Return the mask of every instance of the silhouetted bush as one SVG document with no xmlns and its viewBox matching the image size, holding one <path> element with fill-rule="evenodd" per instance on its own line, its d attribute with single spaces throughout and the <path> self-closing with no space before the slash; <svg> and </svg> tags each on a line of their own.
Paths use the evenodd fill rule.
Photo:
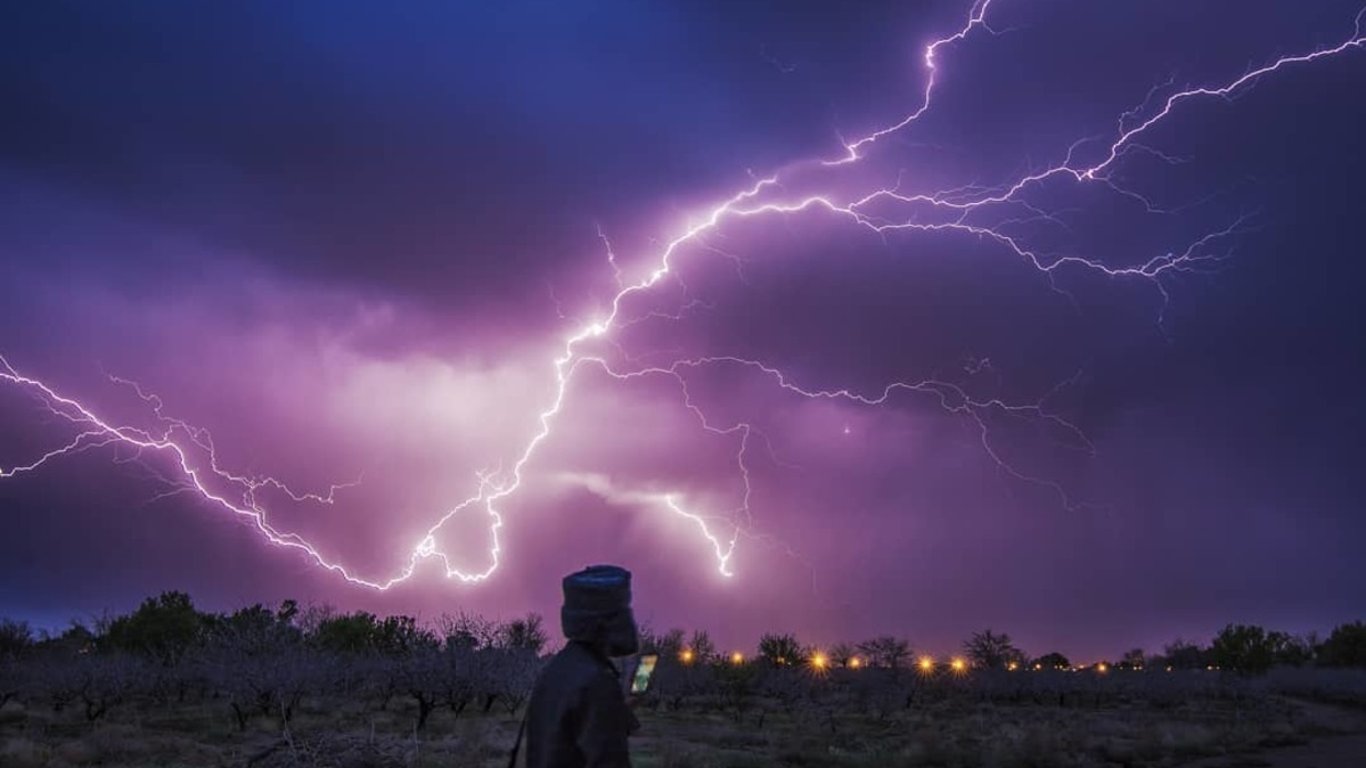
<svg viewBox="0 0 1366 768">
<path fill-rule="evenodd" d="M 1213 664 L 1209 649 L 1203 648 L 1196 644 L 1188 642 L 1179 638 L 1164 647 L 1164 652 L 1159 662 L 1163 666 L 1169 666 L 1176 670 L 1188 670 L 1201 669 Z"/>
<path fill-rule="evenodd" d="M 1062 654 L 1057 652 L 1051 652 L 1033 660 L 1031 665 L 1042 670 L 1065 670 L 1071 667 L 1070 660 Z"/>
<path fill-rule="evenodd" d="M 1318 660 L 1325 666 L 1366 668 L 1366 623 L 1358 622 L 1341 625 L 1335 628 L 1328 638 L 1318 647 Z"/>
<path fill-rule="evenodd" d="M 1212 660 L 1216 666 L 1240 672 L 1253 674 L 1264 672 L 1271 667 L 1275 659 L 1276 641 L 1261 627 L 1253 625 L 1235 625 L 1229 624 L 1215 637 L 1210 650 Z"/>
<path fill-rule="evenodd" d="M 202 640 L 209 623 L 205 615 L 196 610 L 189 595 L 181 592 L 166 592 L 155 598 L 148 598 L 131 614 L 113 619 L 103 637 L 97 639 L 97 643 L 113 650 L 143 655 L 168 665 L 173 664 L 194 645 Z"/>
</svg>

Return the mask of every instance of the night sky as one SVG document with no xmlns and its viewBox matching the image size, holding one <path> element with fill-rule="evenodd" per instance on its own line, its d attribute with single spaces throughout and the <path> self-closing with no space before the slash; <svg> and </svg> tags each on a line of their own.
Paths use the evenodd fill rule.
<svg viewBox="0 0 1366 768">
<path fill-rule="evenodd" d="M 896 632 L 924 651 L 950 651 L 973 629 L 1007 630 L 1025 650 L 1097 658 L 1250 621 L 1300 633 L 1366 617 L 1366 355 L 1362 224 L 1366 209 L 1366 45 L 1283 66 L 1227 94 L 1184 98 L 1105 161 L 1114 143 L 1186 89 L 1225 86 L 1251 70 L 1352 40 L 1361 2 L 994 0 L 984 9 L 950 3 L 410 3 L 19 3 L 0 12 L 0 354 L 25 381 L 0 380 L 0 613 L 51 627 L 180 588 L 214 610 L 286 597 L 388 613 L 556 611 L 560 574 L 596 561 L 633 569 L 639 616 L 659 626 L 709 627 L 724 645 L 750 647 L 761 631 L 783 630 L 820 643 Z M 124 432 L 169 437 L 207 477 L 209 433 L 220 472 L 204 483 L 363 581 L 413 574 L 384 592 L 352 584 L 296 548 L 273 546 L 253 521 L 191 491 L 171 449 L 141 450 L 81 423 L 27 380 L 40 381 Z M 269 484 L 244 500 L 248 479 L 267 475 L 304 494 L 343 482 L 331 505 L 295 500 Z M 467 576 L 491 569 L 489 496 L 502 519 L 497 567 L 478 584 L 445 578 L 443 563 Z M 935 50 L 930 107 L 904 127 L 848 148 L 920 111 L 927 86 L 926 45 L 967 30 Z M 1056 173 L 1007 193 L 1020 179 L 1062 166 L 1099 174 Z M 76 450 L 13 473 L 75 440 Z M 432 525 L 483 489 L 424 542 Z M 593 322 L 606 331 L 565 345 Z"/>
</svg>

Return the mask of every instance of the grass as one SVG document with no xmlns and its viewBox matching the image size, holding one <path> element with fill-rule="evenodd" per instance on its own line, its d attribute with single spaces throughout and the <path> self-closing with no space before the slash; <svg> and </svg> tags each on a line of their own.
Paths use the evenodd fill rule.
<svg viewBox="0 0 1366 768">
<path fill-rule="evenodd" d="M 1250 702 L 1197 699 L 1160 707 L 1124 702 L 1104 706 L 1064 707 L 1031 703 L 1005 704 L 954 697 L 912 705 L 881 719 L 858 711 L 802 711 L 761 702 L 738 718 L 722 709 L 641 710 L 642 731 L 633 740 L 633 760 L 640 768 L 756 768 L 761 765 L 800 768 L 970 768 L 1062 768 L 1088 766 L 1165 768 L 1212 756 L 1225 756 L 1231 765 L 1257 766 L 1261 749 L 1304 742 L 1324 730 L 1323 724 L 1295 700 L 1269 694 Z M 209 700 L 169 706 L 123 705 L 92 725 L 78 712 L 10 703 L 0 710 L 0 765 L 10 768 L 85 766 L 325 766 L 348 767 L 503 766 L 518 725 L 518 716 L 502 713 L 457 716 L 440 710 L 420 734 L 414 733 L 412 705 L 395 699 L 384 711 L 341 700 L 306 699 L 286 731 L 275 717 L 256 716 L 245 731 L 238 731 L 224 701 Z"/>
</svg>

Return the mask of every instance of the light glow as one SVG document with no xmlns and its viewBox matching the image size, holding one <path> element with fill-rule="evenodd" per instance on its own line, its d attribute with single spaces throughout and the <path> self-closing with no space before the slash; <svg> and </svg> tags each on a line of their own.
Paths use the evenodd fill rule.
<svg viewBox="0 0 1366 768">
<path fill-rule="evenodd" d="M 894 381 L 873 392 L 799 384 L 793 374 L 759 359 L 709 355 L 658 365 L 623 367 L 595 354 L 594 342 L 610 342 L 614 333 L 632 321 L 627 303 L 675 276 L 676 261 L 728 223 L 749 218 L 822 214 L 880 235 L 906 231 L 943 233 L 992 244 L 1006 255 L 1023 260 L 1046 278 L 1063 269 L 1087 270 L 1103 277 L 1145 280 L 1166 298 L 1162 277 L 1218 263 L 1229 256 L 1221 243 L 1244 230 L 1241 218 L 1134 266 L 1112 267 L 1095 257 L 1075 254 L 1049 256 L 1031 247 L 1005 226 L 973 223 L 968 214 L 1034 205 L 1024 196 L 1046 181 L 1056 179 L 1079 185 L 1101 184 L 1129 197 L 1138 195 L 1120 186 L 1119 163 L 1139 142 L 1180 109 L 1206 102 L 1223 103 L 1269 76 L 1366 46 L 1359 13 L 1350 36 L 1335 45 L 1277 58 L 1233 79 L 1172 90 L 1146 115 L 1136 110 L 1123 115 L 1100 161 L 1080 164 L 1069 151 L 1064 159 L 993 188 L 965 187 L 948 191 L 904 192 L 899 185 L 867 188 L 852 196 L 828 192 L 791 197 L 785 191 L 786 170 L 764 176 L 713 205 L 639 262 L 649 265 L 643 278 L 631 283 L 624 275 L 635 270 L 608 247 L 608 261 L 619 286 L 603 313 L 564 334 L 543 365 L 554 392 L 536 412 L 536 426 L 509 461 L 489 463 L 507 470 L 477 474 L 469 495 L 438 512 L 432 523 L 413 538 L 386 575 L 363 575 L 350 565 L 327 556 L 300 534 L 277 527 L 262 501 L 264 490 L 282 491 L 295 501 L 328 505 L 346 485 L 334 485 L 325 492 L 296 492 L 274 478 L 250 476 L 224 468 L 207 433 L 177 419 L 162 416 L 157 397 L 137 391 L 158 419 L 158 430 L 121 426 L 37 378 L 21 373 L 0 356 L 0 380 L 36 397 L 51 415 L 75 431 L 57 447 L 0 470 L 0 479 L 32 472 L 62 457 L 110 447 L 168 456 L 178 489 L 248 523 L 265 543 L 301 554 L 306 561 L 357 586 L 384 591 L 410 579 L 423 561 L 438 562 L 446 578 L 472 584 L 488 579 L 503 563 L 501 505 L 522 488 L 531 461 L 552 435 L 556 419 L 567 405 L 571 381 L 582 368 L 590 368 L 622 381 L 646 376 L 676 382 L 684 403 L 704 430 L 733 442 L 736 474 L 743 482 L 742 501 L 721 534 L 715 518 L 666 495 L 659 508 L 690 521 L 711 565 L 728 578 L 739 539 L 755 535 L 748 527 L 752 491 L 748 461 L 751 443 L 760 433 L 746 420 L 716 423 L 692 399 L 686 374 L 699 369 L 735 368 L 765 380 L 782 392 L 810 399 L 883 406 L 895 394 L 910 392 L 936 397 L 943 410 L 966 418 L 975 428 L 983 451 L 1007 477 L 1050 489 L 1068 509 L 1077 506 L 1060 484 L 1016 468 L 995 449 L 987 421 L 996 412 L 1034 418 L 1091 446 L 1079 428 L 1048 410 L 1042 401 L 1016 403 L 971 397 L 959 385 L 934 379 Z M 992 0 L 977 0 L 959 27 L 923 48 L 924 85 L 919 105 L 899 120 L 842 144 L 843 154 L 815 165 L 842 166 L 864 162 L 882 139 L 909 130 L 931 109 L 943 66 L 942 53 L 980 30 L 995 35 L 986 18 Z M 459 567 L 438 543 L 438 534 L 456 515 L 472 511 L 483 514 L 490 542 L 479 567 Z M 953 659 L 954 671 L 967 669 L 962 659 Z"/>
</svg>

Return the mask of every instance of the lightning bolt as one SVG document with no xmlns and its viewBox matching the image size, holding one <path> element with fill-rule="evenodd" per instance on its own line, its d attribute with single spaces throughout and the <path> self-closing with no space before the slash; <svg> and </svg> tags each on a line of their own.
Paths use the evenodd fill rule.
<svg viewBox="0 0 1366 768">
<path fill-rule="evenodd" d="M 996 33 L 986 22 L 986 13 L 992 0 L 976 0 L 972 5 L 966 23 L 951 35 L 934 41 L 924 48 L 923 61 L 927 74 L 920 106 L 897 123 L 875 131 L 844 146 L 846 154 L 842 159 L 823 161 L 823 165 L 842 165 L 860 160 L 860 150 L 887 136 L 901 131 L 917 121 L 930 110 L 932 96 L 937 82 L 936 54 L 941 47 L 965 39 L 972 30 L 980 27 L 992 33 Z"/>
<path fill-rule="evenodd" d="M 370 579 L 327 557 L 301 536 L 274 527 L 259 495 L 266 490 L 283 493 L 295 502 L 329 504 L 346 485 L 334 485 L 325 493 L 299 493 L 273 478 L 241 475 L 221 467 L 210 433 L 164 414 L 161 400 L 130 381 L 113 379 L 134 389 L 158 421 L 156 431 L 111 423 L 80 402 L 17 370 L 0 356 L 0 380 L 32 395 L 42 407 L 77 430 L 69 441 L 21 465 L 0 468 L 0 479 L 33 472 L 60 458 L 110 446 L 169 456 L 175 471 L 175 492 L 189 492 L 249 523 L 269 544 L 300 552 L 306 559 L 355 585 L 385 591 L 409 579 L 424 560 L 438 560 L 448 578 L 470 583 L 485 581 L 501 564 L 502 503 L 518 492 L 539 449 L 550 439 L 578 371 L 591 367 L 618 381 L 666 377 L 677 384 L 684 405 L 708 434 L 734 443 L 736 468 L 744 488 L 739 505 L 726 516 L 706 515 L 688 508 L 681 492 L 627 494 L 632 502 L 652 506 L 692 522 L 708 545 L 719 573 L 728 576 L 739 539 L 766 540 L 754 530 L 749 457 L 757 440 L 773 452 L 767 437 L 750 422 L 716 423 L 692 397 L 689 374 L 729 366 L 765 380 L 790 396 L 877 408 L 902 395 L 927 398 L 945 412 L 968 419 L 977 429 L 983 451 L 1011 479 L 1050 488 L 1069 509 L 1079 504 L 1056 482 L 1016 469 L 994 445 L 987 419 L 995 413 L 1036 420 L 1064 431 L 1083 452 L 1095 451 L 1080 429 L 1044 406 L 1048 396 L 1032 404 L 974 397 L 961 385 L 938 379 L 890 382 L 879 390 L 827 389 L 805 385 L 775 365 L 756 359 L 716 354 L 647 366 L 622 353 L 626 368 L 592 351 L 599 342 L 614 347 L 613 333 L 648 319 L 677 320 L 700 303 L 693 299 L 678 315 L 653 311 L 634 316 L 626 309 L 629 301 L 676 277 L 676 262 L 690 246 L 717 251 L 704 240 L 735 219 L 818 213 L 839 217 L 884 237 L 895 232 L 948 232 L 993 244 L 1029 265 L 1052 284 L 1055 273 L 1066 268 L 1089 270 L 1110 278 L 1148 280 L 1166 300 L 1165 276 L 1213 269 L 1231 254 L 1226 242 L 1247 230 L 1246 215 L 1170 251 L 1129 266 L 1112 266 L 1091 255 L 1040 253 L 1008 228 L 1030 220 L 1057 221 L 1056 217 L 1027 200 L 1029 190 L 1056 178 L 1079 185 L 1098 184 L 1143 204 L 1148 212 L 1163 211 L 1144 196 L 1119 184 L 1112 172 L 1131 153 L 1146 153 L 1171 164 L 1181 160 L 1139 142 L 1149 131 L 1184 109 L 1206 100 L 1231 100 L 1276 73 L 1366 47 L 1361 28 L 1365 9 L 1355 17 L 1352 34 L 1338 45 L 1281 57 L 1229 81 L 1170 91 L 1172 80 L 1155 86 L 1138 106 L 1121 114 L 1097 159 L 1087 163 L 1077 158 L 1090 139 L 1071 144 L 1060 162 L 991 187 L 972 186 L 925 192 L 903 192 L 900 183 L 849 197 L 823 193 L 787 198 L 783 180 L 810 167 L 839 169 L 866 161 L 882 138 L 910 131 L 933 106 L 943 53 L 979 30 L 993 36 L 1001 33 L 986 21 L 993 0 L 976 0 L 959 28 L 923 48 L 924 85 L 918 105 L 901 119 L 842 145 L 843 153 L 835 158 L 795 163 L 772 175 L 752 178 L 752 184 L 716 204 L 645 261 L 655 266 L 632 283 L 604 230 L 597 228 L 616 287 L 604 313 L 567 334 L 548 365 L 555 393 L 537 415 L 537 425 L 506 472 L 479 472 L 476 491 L 441 515 L 416 542 L 399 569 L 388 578 Z M 461 570 L 438 544 L 437 535 L 452 518 L 473 509 L 486 516 L 491 541 L 482 570 Z M 969 361 L 969 375 L 989 367 L 988 361 Z M 1024 213 L 990 222 L 982 219 L 1017 209 Z"/>
</svg>

